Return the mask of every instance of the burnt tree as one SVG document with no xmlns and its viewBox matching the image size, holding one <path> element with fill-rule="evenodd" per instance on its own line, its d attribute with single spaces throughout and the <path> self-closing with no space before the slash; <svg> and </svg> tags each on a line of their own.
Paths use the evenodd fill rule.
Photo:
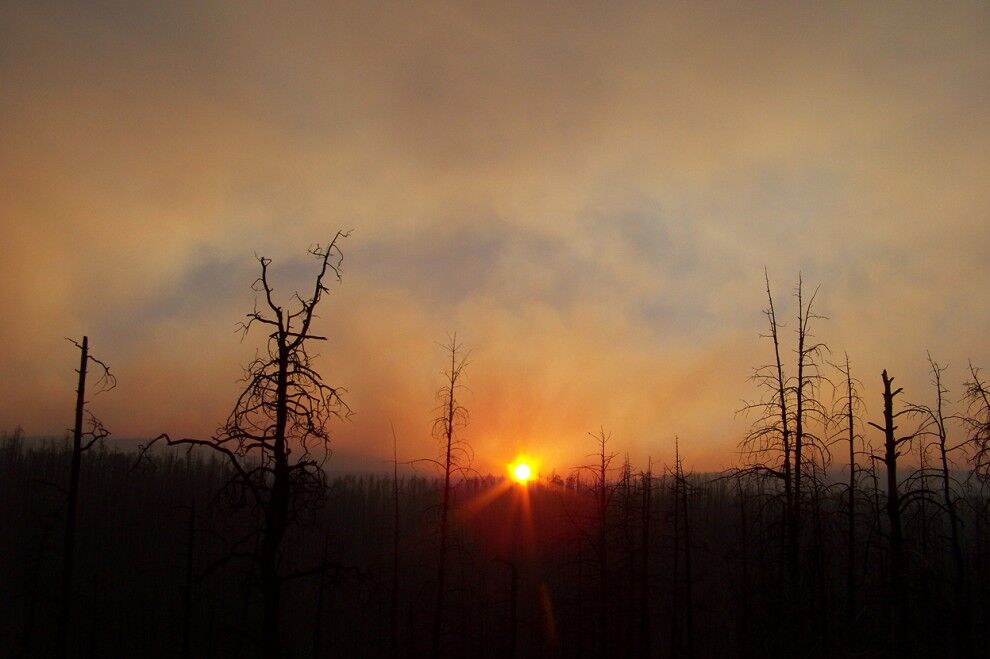
<svg viewBox="0 0 990 659">
<path fill-rule="evenodd" d="M 913 412 L 910 408 L 894 413 L 894 399 L 904 390 L 892 388 L 893 379 L 884 368 L 882 373 L 883 391 L 883 425 L 872 422 L 868 423 L 884 434 L 884 454 L 882 458 L 886 474 L 887 496 L 885 510 L 888 522 L 888 547 L 890 555 L 890 589 L 892 608 L 889 630 L 889 649 L 898 656 L 903 655 L 907 645 L 905 637 L 907 633 L 906 580 L 904 537 L 901 515 L 902 511 L 902 501 L 907 501 L 907 496 L 902 499 L 898 477 L 898 458 L 902 455 L 901 447 L 911 441 L 915 435 L 898 436 L 895 421 L 899 416 Z"/>
<path fill-rule="evenodd" d="M 846 489 L 847 500 L 846 515 L 847 536 L 846 541 L 846 603 L 845 620 L 847 632 L 850 638 L 854 637 L 853 631 L 856 623 L 858 606 L 856 569 L 858 564 L 856 547 L 857 533 L 857 477 L 858 471 L 856 442 L 863 439 L 857 430 L 862 402 L 858 392 L 859 382 L 853 377 L 848 352 L 843 363 L 835 365 L 841 376 L 844 391 L 837 402 L 839 407 L 836 411 L 836 432 L 834 438 L 836 442 L 847 441 L 849 474 Z"/>
<path fill-rule="evenodd" d="M 741 411 L 754 416 L 753 424 L 740 446 L 749 457 L 749 464 L 737 474 L 759 474 L 774 479 L 781 484 L 779 539 L 787 598 L 781 602 L 782 621 L 798 623 L 802 620 L 801 609 L 805 605 L 801 590 L 802 564 L 803 498 L 808 487 L 805 481 L 811 479 L 825 467 L 828 449 L 823 438 L 814 428 L 827 426 L 829 416 L 820 400 L 821 385 L 826 379 L 819 366 L 827 345 L 814 339 L 812 322 L 825 318 L 813 311 L 818 290 L 805 297 L 803 281 L 799 276 L 794 293 L 798 308 L 797 319 L 794 374 L 788 376 L 782 351 L 781 327 L 771 290 L 768 274 L 765 269 L 764 276 L 768 305 L 764 310 L 769 332 L 761 337 L 771 340 L 774 360 L 755 369 L 751 378 L 764 393 L 758 401 L 746 403 Z M 803 632 L 800 626 L 781 626 L 780 632 L 783 642 L 798 645 Z M 813 481 L 812 495 L 819 483 Z"/>
<path fill-rule="evenodd" d="M 245 369 L 245 386 L 231 413 L 212 439 L 170 438 L 166 433 L 158 437 L 171 446 L 201 447 L 222 454 L 233 472 L 223 488 L 245 498 L 259 512 L 260 522 L 257 529 L 235 543 L 235 547 L 253 544 L 258 548 L 252 554 L 260 581 L 263 611 L 260 631 L 262 656 L 272 659 L 280 656 L 280 589 L 285 576 L 280 573 L 281 544 L 289 527 L 324 494 L 327 478 L 322 466 L 329 455 L 329 423 L 351 413 L 339 394 L 343 390 L 328 385 L 314 366 L 309 342 L 327 340 L 312 331 L 318 305 L 330 291 L 326 284 L 331 277 L 340 280 L 342 257 L 339 244 L 349 234 L 338 231 L 326 246 L 314 245 L 308 251 L 319 264 L 313 287 L 306 297 L 295 291 L 288 303 L 277 301 L 270 273 L 271 258 L 258 257 L 261 273 L 252 287 L 260 299 L 241 327 L 244 335 L 257 326 L 268 331 L 266 346 Z"/>
<path fill-rule="evenodd" d="M 68 652 L 72 607 L 75 548 L 80 475 L 82 454 L 110 434 L 100 421 L 86 408 L 86 390 L 89 365 L 93 364 L 101 371 L 97 383 L 97 391 L 106 391 L 116 386 L 116 380 L 105 363 L 90 355 L 88 337 L 84 336 L 81 343 L 67 339 L 80 350 L 80 358 L 74 415 L 69 481 L 66 490 L 66 511 L 63 544 L 61 582 L 61 600 L 56 627 L 56 656 L 65 657 Z"/>
<path fill-rule="evenodd" d="M 469 418 L 467 409 L 458 403 L 458 395 L 464 386 L 463 377 L 467 363 L 463 348 L 454 333 L 445 347 L 450 359 L 449 366 L 444 372 L 445 382 L 436 394 L 439 404 L 433 426 L 433 434 L 441 442 L 441 459 L 438 463 L 444 473 L 439 518 L 439 539 L 435 604 L 431 653 L 433 658 L 440 656 L 445 623 L 447 585 L 446 581 L 449 537 L 449 520 L 452 503 L 452 486 L 454 476 L 465 468 L 471 457 L 470 446 L 458 436 L 458 431 L 467 425 Z"/>
<path fill-rule="evenodd" d="M 934 406 L 916 405 L 916 410 L 924 419 L 921 433 L 934 439 L 938 458 L 937 477 L 939 484 L 939 496 L 942 509 L 949 518 L 949 532 L 953 569 L 953 600 L 956 652 L 960 656 L 971 654 L 970 612 L 968 602 L 966 569 L 962 543 L 962 520 L 960 515 L 954 480 L 951 474 L 951 454 L 966 444 L 950 444 L 948 431 L 950 416 L 945 413 L 945 397 L 948 392 L 941 377 L 947 368 L 934 360 L 929 353 L 928 358 L 935 394 Z"/>
</svg>

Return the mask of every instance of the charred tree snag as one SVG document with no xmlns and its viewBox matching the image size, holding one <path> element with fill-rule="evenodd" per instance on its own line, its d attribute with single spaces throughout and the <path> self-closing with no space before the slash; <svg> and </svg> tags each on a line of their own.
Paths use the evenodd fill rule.
<svg viewBox="0 0 990 659">
<path fill-rule="evenodd" d="M 651 620 L 650 607 L 651 589 L 650 568 L 651 556 L 650 549 L 651 527 L 652 487 L 653 476 L 652 471 L 652 459 L 648 458 L 647 469 L 642 475 L 641 531 L 639 611 L 639 642 L 640 656 L 647 657 L 651 656 Z"/>
<path fill-rule="evenodd" d="M 328 244 L 311 246 L 309 253 L 319 264 L 314 284 L 307 297 L 295 291 L 286 307 L 277 300 L 270 275 L 271 258 L 258 257 L 261 273 L 252 287 L 260 299 L 241 327 L 245 335 L 255 326 L 269 331 L 266 348 L 245 369 L 246 384 L 226 422 L 212 439 L 170 438 L 166 433 L 157 437 L 171 446 L 201 447 L 221 454 L 234 473 L 223 488 L 246 499 L 260 513 L 260 526 L 235 544 L 258 543 L 252 557 L 260 580 L 263 611 L 260 632 L 262 656 L 266 659 L 275 659 L 282 654 L 280 638 L 281 545 L 287 531 L 299 515 L 323 496 L 327 478 L 322 466 L 329 455 L 330 421 L 346 417 L 351 412 L 340 396 L 342 390 L 326 384 L 314 365 L 309 343 L 327 339 L 312 332 L 318 306 L 330 291 L 326 283 L 332 277 L 339 281 L 343 256 L 339 244 L 349 234 L 338 231 Z"/>
<path fill-rule="evenodd" d="M 782 531 L 779 536 L 782 561 L 786 567 L 786 580 L 789 592 L 797 577 L 796 566 L 790 560 L 796 556 L 790 550 L 789 545 L 792 538 L 790 531 L 794 517 L 793 512 L 794 504 L 792 404 L 792 388 L 785 372 L 780 343 L 779 324 L 768 275 L 765 268 L 764 277 L 768 305 L 763 311 L 768 323 L 768 333 L 760 337 L 770 339 L 773 347 L 773 362 L 756 368 L 751 377 L 758 387 L 766 392 L 760 401 L 746 403 L 741 412 L 757 415 L 753 425 L 741 445 L 741 449 L 750 456 L 750 463 L 742 472 L 766 475 L 776 479 L 783 487 L 783 499 L 780 514 Z"/>
<path fill-rule="evenodd" d="M 91 362 L 102 371 L 97 384 L 99 391 L 106 391 L 116 386 L 116 380 L 107 365 L 90 354 L 88 337 L 84 336 L 81 343 L 68 339 L 80 351 L 74 420 L 69 481 L 66 493 L 66 510 L 61 579 L 61 598 L 56 631 L 56 656 L 61 658 L 67 656 L 72 612 L 74 567 L 80 475 L 82 454 L 99 441 L 109 436 L 109 432 L 98 419 L 86 410 L 86 393 L 88 369 Z M 88 428 L 84 427 L 87 423 L 88 413 Z"/>
<path fill-rule="evenodd" d="M 458 431 L 468 424 L 468 410 L 458 403 L 458 394 L 463 387 L 463 375 L 467 364 L 462 345 L 458 343 L 455 333 L 445 347 L 450 357 L 449 369 L 444 372 L 446 382 L 436 394 L 440 404 L 433 426 L 434 436 L 440 439 L 442 455 L 440 465 L 443 470 L 443 488 L 441 496 L 437 574 L 437 586 L 433 624 L 431 655 L 434 659 L 440 656 L 445 623 L 447 560 L 449 537 L 449 519 L 451 504 L 452 480 L 456 473 L 462 470 L 465 460 L 470 460 L 470 447 L 457 436 Z"/>
<path fill-rule="evenodd" d="M 951 418 L 944 411 L 945 397 L 948 392 L 941 377 L 947 368 L 934 360 L 929 353 L 928 360 L 932 378 L 931 382 L 935 389 L 935 406 L 915 405 L 915 409 L 923 418 L 922 434 L 933 438 L 937 451 L 938 462 L 937 475 L 941 508 L 949 518 L 949 537 L 953 570 L 953 609 L 954 638 L 957 656 L 969 656 L 972 648 L 970 624 L 971 613 L 968 601 L 968 589 L 965 560 L 962 543 L 962 521 L 960 517 L 957 497 L 954 492 L 954 480 L 951 474 L 951 453 L 965 446 L 966 442 L 951 446 L 948 437 L 948 423 Z"/>
<path fill-rule="evenodd" d="M 689 486 L 679 451 L 679 441 L 675 436 L 675 464 L 673 490 L 673 533 L 674 537 L 673 560 L 672 627 L 670 637 L 670 656 L 683 656 L 689 659 L 695 657 L 694 642 L 694 607 L 691 529 L 689 517 Z M 683 591 L 679 587 L 679 556 L 683 552 L 684 558 Z M 682 608 L 684 612 L 683 623 L 680 614 Z M 680 641 L 683 626 L 684 640 Z"/>
<path fill-rule="evenodd" d="M 595 555 L 597 559 L 598 577 L 597 607 L 598 615 L 598 632 L 596 641 L 600 656 L 604 652 L 612 632 L 612 613 L 609 603 L 608 513 L 614 488 L 608 481 L 608 472 L 612 469 L 611 465 L 617 454 L 607 450 L 612 436 L 602 428 L 597 435 L 592 435 L 599 447 L 595 457 L 597 461 L 593 468 L 595 479 L 595 487 L 597 536 L 595 544 Z"/>
<path fill-rule="evenodd" d="M 394 427 L 390 422 L 393 441 L 393 462 L 392 489 L 393 518 L 392 531 L 392 576 L 390 592 L 389 610 L 390 628 L 391 633 L 390 644 L 391 655 L 394 659 L 398 657 L 399 633 L 398 611 L 400 558 L 399 554 L 400 534 L 400 492 L 398 472 L 397 449 L 397 440 Z"/>
<path fill-rule="evenodd" d="M 798 647 L 802 646 L 801 622 L 806 619 L 803 611 L 804 601 L 802 590 L 800 557 L 802 552 L 803 514 L 803 491 L 802 482 L 806 469 L 811 469 L 812 477 L 817 466 L 815 460 L 821 444 L 820 438 L 810 431 L 807 423 L 811 415 L 824 420 L 827 416 L 817 395 L 822 378 L 818 366 L 822 350 L 828 351 L 826 344 L 815 342 L 811 327 L 811 321 L 825 319 L 814 312 L 814 305 L 818 292 L 817 287 L 805 303 L 802 278 L 799 274 L 795 295 L 798 305 L 797 352 L 796 377 L 793 387 L 794 406 L 794 435 L 793 496 L 792 517 L 789 525 L 788 562 L 791 579 L 791 598 L 792 614 L 798 618 L 798 637 L 794 640 Z"/>
<path fill-rule="evenodd" d="M 787 375 L 781 346 L 780 323 L 771 290 L 768 274 L 765 269 L 764 276 L 768 306 L 764 309 L 769 331 L 762 337 L 769 339 L 773 347 L 773 361 L 755 369 L 751 378 L 763 392 L 762 399 L 745 404 L 741 411 L 754 414 L 756 419 L 740 446 L 749 457 L 749 464 L 738 470 L 738 474 L 757 474 L 777 480 L 782 490 L 777 493 L 779 521 L 777 537 L 784 574 L 781 584 L 785 597 L 779 601 L 781 624 L 779 634 L 782 644 L 796 653 L 803 644 L 804 627 L 808 619 L 805 599 L 802 594 L 802 565 L 803 511 L 806 480 L 823 471 L 827 457 L 827 446 L 813 421 L 826 428 L 829 417 L 820 399 L 821 382 L 826 379 L 820 369 L 821 356 L 828 346 L 813 339 L 812 322 L 824 318 L 813 311 L 818 290 L 806 298 L 800 276 L 794 294 L 798 305 L 794 375 Z M 821 583 L 820 570 L 810 575 Z"/>
<path fill-rule="evenodd" d="M 897 656 L 905 656 L 907 624 L 904 538 L 901 517 L 902 500 L 899 489 L 897 461 L 901 454 L 900 447 L 914 439 L 914 434 L 898 437 L 896 431 L 895 419 L 911 410 L 894 411 L 894 398 L 902 392 L 902 388 L 892 389 L 893 378 L 889 377 L 887 371 L 882 371 L 884 411 L 884 422 L 882 426 L 873 422 L 868 423 L 884 433 L 884 453 L 883 460 L 886 473 L 887 497 L 885 509 L 889 527 L 888 545 L 890 554 L 890 579 L 891 611 L 889 638 L 890 649 Z"/>
<path fill-rule="evenodd" d="M 846 493 L 846 524 L 847 528 L 846 549 L 846 599 L 845 622 L 851 648 L 855 636 L 854 632 L 857 616 L 857 582 L 856 573 L 857 563 L 856 534 L 857 514 L 857 458 L 856 441 L 861 438 L 857 430 L 858 412 L 861 402 L 857 389 L 858 381 L 853 378 L 848 354 L 846 352 L 844 362 L 836 366 L 842 376 L 845 392 L 836 415 L 839 420 L 836 436 L 836 442 L 844 439 L 848 444 L 848 466 L 849 472 Z"/>
</svg>

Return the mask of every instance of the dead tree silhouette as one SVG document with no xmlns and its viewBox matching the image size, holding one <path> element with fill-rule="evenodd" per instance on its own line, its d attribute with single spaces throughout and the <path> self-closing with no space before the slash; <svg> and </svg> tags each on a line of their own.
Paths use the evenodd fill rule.
<svg viewBox="0 0 990 659">
<path fill-rule="evenodd" d="M 817 395 L 823 375 L 819 371 L 818 365 L 822 352 L 829 350 L 824 343 L 815 342 L 811 326 L 812 320 L 821 320 L 826 317 L 814 313 L 814 305 L 818 292 L 817 287 L 805 303 L 802 278 L 799 274 L 795 295 L 798 305 L 797 349 L 796 378 L 793 386 L 794 406 L 794 449 L 792 518 L 789 525 L 788 560 L 792 577 L 791 586 L 791 607 L 799 622 L 806 620 L 800 609 L 803 604 L 800 558 L 802 553 L 803 510 L 804 492 L 802 481 L 806 470 L 810 470 L 813 476 L 816 469 L 816 454 L 821 451 L 821 439 L 810 430 L 808 422 L 812 415 L 825 420 L 827 416 Z M 803 644 L 803 630 L 799 624 L 795 643 L 799 646 Z"/>
<path fill-rule="evenodd" d="M 398 609 L 400 574 L 400 491 L 398 471 L 397 448 L 397 440 L 394 426 L 390 420 L 393 442 L 392 504 L 393 508 L 392 533 L 392 571 L 389 604 L 390 638 L 390 649 L 393 659 L 397 658 L 399 653 L 399 634 Z"/>
<path fill-rule="evenodd" d="M 897 418 L 913 411 L 910 407 L 894 413 L 894 399 L 904 389 L 892 389 L 893 380 L 884 368 L 882 373 L 884 412 L 884 425 L 872 422 L 868 424 L 884 433 L 884 454 L 882 458 L 886 472 L 887 488 L 886 512 L 889 526 L 888 546 L 890 553 L 890 590 L 892 609 L 889 632 L 889 648 L 897 656 L 905 656 L 907 625 L 905 550 L 901 515 L 903 506 L 909 499 L 906 495 L 902 498 L 898 476 L 898 458 L 902 455 L 900 448 L 913 440 L 916 433 L 900 436 L 896 434 L 898 427 L 894 422 Z"/>
<path fill-rule="evenodd" d="M 307 342 L 327 339 L 312 332 L 317 308 L 328 292 L 327 279 L 333 277 L 340 281 L 343 255 L 338 244 L 349 234 L 339 230 L 325 247 L 317 243 L 308 250 L 319 264 L 312 291 L 307 298 L 295 291 L 287 308 L 277 301 L 270 277 L 271 258 L 257 257 L 262 272 L 252 287 L 261 298 L 240 328 L 245 335 L 256 325 L 270 330 L 265 349 L 247 366 L 244 379 L 246 384 L 226 422 L 211 439 L 172 438 L 165 434 L 158 436 L 170 446 L 202 447 L 222 454 L 234 473 L 223 488 L 245 498 L 261 515 L 260 527 L 235 543 L 236 548 L 256 541 L 258 549 L 252 554 L 260 577 L 263 606 L 261 629 L 261 654 L 267 659 L 280 657 L 280 592 L 282 580 L 292 575 L 281 575 L 279 562 L 282 539 L 299 514 L 321 498 L 327 484 L 323 465 L 329 454 L 329 423 L 350 415 L 350 410 L 339 394 L 344 390 L 327 385 L 315 367 Z M 326 565 L 311 571 L 320 573 Z"/>
<path fill-rule="evenodd" d="M 847 531 L 846 562 L 846 603 L 845 620 L 848 642 L 852 646 L 857 615 L 857 580 L 856 576 L 857 560 L 856 542 L 857 534 L 857 455 L 856 442 L 863 439 L 857 429 L 859 414 L 862 403 L 858 391 L 859 382 L 853 377 L 849 356 L 846 352 L 843 364 L 835 365 L 841 375 L 845 391 L 839 402 L 841 406 L 835 416 L 842 421 L 837 424 L 836 441 L 846 441 L 848 445 L 848 458 L 849 478 L 846 490 L 847 500 L 846 515 Z"/>
<path fill-rule="evenodd" d="M 652 636 L 650 606 L 651 598 L 651 582 L 650 575 L 651 555 L 650 551 L 652 494 L 653 477 L 652 468 L 652 458 L 648 456 L 647 469 L 641 475 L 641 542 L 639 578 L 640 582 L 638 613 L 638 646 L 640 655 L 646 657 L 651 656 L 651 644 Z"/>
<path fill-rule="evenodd" d="M 671 630 L 670 637 L 670 651 L 672 656 L 682 656 L 692 659 L 695 655 L 693 577 L 691 527 L 689 515 L 689 495 L 691 487 L 685 474 L 679 450 L 679 439 L 675 437 L 675 467 L 673 475 L 673 503 L 674 509 L 673 532 L 673 585 Z M 683 577 L 683 591 L 679 587 L 679 558 L 682 553 L 684 558 Z M 682 629 L 684 634 L 684 641 L 680 640 Z M 682 608 L 684 613 L 683 622 L 680 615 Z"/>
<path fill-rule="evenodd" d="M 791 413 L 791 398 L 789 380 L 785 375 L 780 343 L 779 325 L 767 271 L 763 269 L 768 305 L 763 312 L 768 322 L 768 334 L 760 336 L 770 339 L 774 354 L 773 362 L 756 368 L 750 378 L 758 387 L 766 392 L 764 398 L 755 402 L 747 402 L 739 412 L 756 415 L 752 427 L 739 447 L 750 457 L 751 463 L 745 470 L 755 473 L 762 473 L 778 479 L 783 488 L 782 520 L 784 529 L 789 529 L 793 520 L 794 492 L 794 482 L 792 470 L 793 435 Z M 792 583 L 796 578 L 796 566 L 789 560 L 792 556 L 789 546 L 792 537 L 789 532 L 781 534 L 782 555 L 787 556 L 786 566 L 788 583 Z"/>
<path fill-rule="evenodd" d="M 919 435 L 932 437 L 935 441 L 939 464 L 937 471 L 942 509 L 949 518 L 949 537 L 953 568 L 953 620 L 955 627 L 954 640 L 958 657 L 971 655 L 970 611 L 968 601 L 968 587 L 961 535 L 962 522 L 958 505 L 958 497 L 955 493 L 956 483 L 950 472 L 951 459 L 950 454 L 965 447 L 965 442 L 953 446 L 949 444 L 948 429 L 951 416 L 945 413 L 945 397 L 948 391 L 943 382 L 943 374 L 947 367 L 936 362 L 929 353 L 928 359 L 935 395 L 935 406 L 921 405 L 912 406 L 924 419 Z"/>
<path fill-rule="evenodd" d="M 431 656 L 435 659 L 440 656 L 445 623 L 447 560 L 449 533 L 449 518 L 451 506 L 452 479 L 455 474 L 465 469 L 471 458 L 470 446 L 458 436 L 458 431 L 466 426 L 469 420 L 468 410 L 458 402 L 458 393 L 464 388 L 463 377 L 467 362 L 463 348 L 454 333 L 445 347 L 450 359 L 449 368 L 444 371 L 445 383 L 437 392 L 438 414 L 433 423 L 433 434 L 441 441 L 442 461 L 438 463 L 443 471 L 443 487 L 440 507 L 437 582 L 431 651 Z"/>
<path fill-rule="evenodd" d="M 750 465 L 738 470 L 738 474 L 761 474 L 777 480 L 782 487 L 780 548 L 785 568 L 786 604 L 782 606 L 782 622 L 791 623 L 778 630 L 785 643 L 800 648 L 803 634 L 801 609 L 805 604 L 801 591 L 804 483 L 806 473 L 813 475 L 822 469 L 827 449 L 823 438 L 812 430 L 811 420 L 825 426 L 828 416 L 819 394 L 825 377 L 819 368 L 823 353 L 829 351 L 825 343 L 815 341 L 812 326 L 813 321 L 825 319 L 814 311 L 818 288 L 807 299 L 800 274 L 794 292 L 798 307 L 796 337 L 794 376 L 787 375 L 781 350 L 781 329 L 766 268 L 763 270 L 768 306 L 763 310 L 768 322 L 768 333 L 761 336 L 770 340 L 773 347 L 773 361 L 756 368 L 751 378 L 764 393 L 760 400 L 745 403 L 740 411 L 755 416 L 752 426 L 740 447 L 749 457 Z"/>
<path fill-rule="evenodd" d="M 74 566 L 79 485 L 82 454 L 100 441 L 111 434 L 96 417 L 86 409 L 86 393 L 88 369 L 91 362 L 102 371 L 97 383 L 97 391 L 108 391 L 116 386 L 116 380 L 107 365 L 90 354 L 88 337 L 84 336 L 81 343 L 68 339 L 80 351 L 74 420 L 69 481 L 66 493 L 66 511 L 61 580 L 61 600 L 56 633 L 56 657 L 67 656 L 72 611 Z M 83 428 L 88 416 L 88 428 Z"/>
<path fill-rule="evenodd" d="M 612 497 L 618 485 L 609 482 L 608 475 L 617 453 L 607 451 L 612 435 L 601 428 L 597 434 L 588 433 L 596 442 L 598 449 L 593 456 L 597 462 L 578 468 L 590 471 L 593 475 L 595 503 L 595 526 L 597 533 L 591 544 L 597 565 L 598 587 L 595 600 L 598 626 L 596 637 L 596 651 L 598 656 L 603 656 L 604 648 L 613 629 L 612 612 L 609 603 L 609 568 L 608 535 L 609 513 Z"/>
</svg>

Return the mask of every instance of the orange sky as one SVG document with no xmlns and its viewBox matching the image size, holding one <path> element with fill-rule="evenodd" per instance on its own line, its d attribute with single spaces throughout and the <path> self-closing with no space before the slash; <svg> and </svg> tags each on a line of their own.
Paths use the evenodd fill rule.
<svg viewBox="0 0 990 659">
<path fill-rule="evenodd" d="M 880 367 L 888 367 L 915 401 L 926 397 L 925 350 L 952 366 L 947 379 L 957 395 L 967 358 L 989 367 L 987 289 L 990 278 L 990 10 L 985 3 L 675 3 L 362 3 L 329 9 L 319 2 L 275 11 L 262 3 L 95 3 L 0 7 L 0 220 L 1 224 L 0 429 L 22 424 L 31 434 L 60 433 L 71 421 L 73 351 L 62 337 L 89 333 L 95 352 L 114 366 L 121 386 L 93 404 L 117 437 L 210 432 L 224 418 L 258 337 L 239 343 L 233 327 L 252 306 L 253 253 L 270 255 L 283 293 L 307 281 L 306 246 L 346 227 L 344 280 L 322 308 L 320 365 L 328 382 L 344 386 L 356 415 L 336 432 L 339 451 L 384 458 L 390 451 L 389 419 L 395 423 L 406 458 L 434 454 L 429 422 L 444 360 L 438 344 L 454 329 L 472 350 L 465 403 L 473 415 L 467 433 L 481 464 L 501 465 L 523 449 L 564 470 L 594 448 L 586 432 L 611 429 L 617 450 L 669 461 L 676 433 L 691 468 L 728 465 L 747 422 L 733 416 L 742 399 L 756 395 L 746 375 L 769 355 L 762 342 L 762 267 L 767 265 L 784 305 L 798 271 L 822 287 L 820 337 L 851 355 L 875 413 Z"/>
</svg>

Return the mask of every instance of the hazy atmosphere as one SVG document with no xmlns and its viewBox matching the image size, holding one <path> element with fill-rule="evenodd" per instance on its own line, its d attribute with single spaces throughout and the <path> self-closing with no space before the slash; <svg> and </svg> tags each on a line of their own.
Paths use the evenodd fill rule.
<svg viewBox="0 0 990 659">
<path fill-rule="evenodd" d="M 315 331 L 329 337 L 316 363 L 356 414 L 331 429 L 337 454 L 391 459 L 391 420 L 407 457 L 436 454 L 430 427 L 444 366 L 442 344 L 453 331 L 470 351 L 465 403 L 477 467 L 495 470 L 522 449 L 565 471 L 594 449 L 586 433 L 604 427 L 634 460 L 670 459 L 675 433 L 691 469 L 715 469 L 731 463 L 748 422 L 734 413 L 755 392 L 746 377 L 773 356 L 765 340 L 763 267 L 767 267 L 789 338 L 797 312 L 789 297 L 800 271 L 809 290 L 820 283 L 816 332 L 839 358 L 847 350 L 865 389 L 868 419 L 880 415 L 880 368 L 893 368 L 911 401 L 927 395 L 926 349 L 949 366 L 950 398 L 957 399 L 967 362 L 989 364 L 987 287 L 990 282 L 990 10 L 985 3 L 606 3 L 315 3 L 273 8 L 264 3 L 3 3 L 0 15 L 0 217 L 2 224 L 0 359 L 0 427 L 59 437 L 70 427 L 76 348 L 62 339 L 89 334 L 94 353 L 112 365 L 119 388 L 91 400 L 115 438 L 211 434 L 229 412 L 244 365 L 263 341 L 259 333 L 240 340 L 235 327 L 252 308 L 258 255 L 269 256 L 278 293 L 310 285 L 312 262 L 305 248 L 348 228 L 341 279 L 320 309 Z"/>
</svg>

